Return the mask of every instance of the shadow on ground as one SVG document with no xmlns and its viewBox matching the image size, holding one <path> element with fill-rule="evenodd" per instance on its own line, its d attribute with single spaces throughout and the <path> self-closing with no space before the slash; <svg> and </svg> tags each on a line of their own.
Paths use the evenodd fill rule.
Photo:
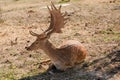
<svg viewBox="0 0 120 80">
<path fill-rule="evenodd" d="M 78 69 L 79 68 L 75 69 L 70 69 L 65 72 L 60 73 L 50 74 L 48 72 L 37 74 L 39 75 L 29 76 L 24 78 L 18 79 L 21 80 L 80 80 L 78 79 L 83 80 L 107 80 L 111 78 L 116 74 L 120 72 L 120 50 L 116 50 L 118 51 L 114 51 L 110 53 L 106 56 L 102 58 L 94 60 L 90 63 L 91 62 L 87 63 L 83 63 L 83 66 Z"/>
</svg>

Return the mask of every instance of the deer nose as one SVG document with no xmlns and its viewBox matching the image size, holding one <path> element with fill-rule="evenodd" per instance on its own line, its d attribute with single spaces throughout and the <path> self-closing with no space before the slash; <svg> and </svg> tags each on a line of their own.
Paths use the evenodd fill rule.
<svg viewBox="0 0 120 80">
<path fill-rule="evenodd" d="M 25 47 L 25 49 L 29 51 L 30 50 L 31 50 L 29 47 Z"/>
</svg>

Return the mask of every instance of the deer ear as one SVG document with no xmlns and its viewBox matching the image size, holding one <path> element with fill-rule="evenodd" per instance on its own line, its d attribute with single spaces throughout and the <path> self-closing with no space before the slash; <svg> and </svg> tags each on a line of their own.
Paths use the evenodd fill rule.
<svg viewBox="0 0 120 80">
<path fill-rule="evenodd" d="M 45 38 L 49 39 L 50 37 L 50 36 L 46 34 L 48 33 L 44 33 L 44 38 Z"/>
<path fill-rule="evenodd" d="M 39 36 L 39 37 L 43 39 L 49 39 L 50 37 L 51 36 L 47 35 L 47 33 L 44 33 Z"/>
<path fill-rule="evenodd" d="M 39 34 L 32 32 L 34 31 L 29 31 L 29 33 L 33 36 L 39 36 Z"/>
</svg>

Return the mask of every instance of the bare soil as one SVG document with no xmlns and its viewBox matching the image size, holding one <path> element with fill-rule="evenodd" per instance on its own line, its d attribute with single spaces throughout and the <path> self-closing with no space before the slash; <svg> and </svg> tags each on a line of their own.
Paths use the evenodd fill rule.
<svg viewBox="0 0 120 80">
<path fill-rule="evenodd" d="M 86 48 L 89 54 L 88 54 L 85 62 L 76 66 L 73 68 L 66 71 L 62 73 L 48 74 L 46 71 L 50 62 L 43 62 L 49 60 L 49 57 L 41 50 L 34 51 L 30 52 L 25 50 L 25 47 L 31 44 L 36 38 L 32 36 L 29 34 L 29 30 L 31 30 L 37 33 L 42 33 L 41 28 L 45 30 L 49 25 L 50 17 L 50 16 L 46 7 L 46 5 L 50 5 L 50 1 L 48 0 L 0 0 L 0 55 L 0 80 L 55 80 L 119 80 L 120 78 L 120 0 L 70 0 L 72 1 L 66 3 L 62 3 L 63 6 L 62 9 L 63 12 L 67 11 L 68 13 L 67 17 L 70 19 L 67 22 L 66 26 L 63 30 L 63 33 L 59 34 L 53 34 L 50 39 L 53 44 L 57 47 L 63 42 L 63 41 L 72 39 L 80 41 Z M 57 5 L 58 5 L 60 0 L 51 0 Z"/>
</svg>

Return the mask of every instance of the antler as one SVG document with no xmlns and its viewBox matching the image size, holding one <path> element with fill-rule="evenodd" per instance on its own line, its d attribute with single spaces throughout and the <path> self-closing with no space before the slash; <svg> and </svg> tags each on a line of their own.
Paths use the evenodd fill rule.
<svg viewBox="0 0 120 80">
<path fill-rule="evenodd" d="M 67 13 L 63 14 L 61 12 L 61 6 L 62 8 L 61 4 L 58 9 L 57 9 L 53 3 L 51 1 L 51 9 L 47 6 L 50 14 L 51 16 L 51 20 L 50 25 L 46 31 L 45 29 L 45 34 L 46 32 L 48 36 L 49 35 L 53 33 L 61 33 L 61 31 L 62 33 L 61 28 L 63 28 L 65 24 L 65 20 L 68 18 L 65 18 L 65 17 Z"/>
<path fill-rule="evenodd" d="M 63 13 L 65 14 L 61 13 L 61 6 L 62 8 L 61 4 L 58 9 L 57 9 L 53 3 L 51 1 L 51 9 L 47 6 L 48 9 L 51 16 L 51 21 L 49 26 L 48 29 L 43 32 L 44 33 L 46 34 L 46 37 L 51 35 L 53 33 L 61 33 L 61 31 L 62 33 L 61 28 L 63 28 L 65 24 L 65 20 L 66 20 L 68 19 L 64 17 L 67 15 L 67 12 Z M 30 30 L 30 34 L 34 36 L 39 36 L 39 34 L 35 33 L 31 31 Z"/>
</svg>

